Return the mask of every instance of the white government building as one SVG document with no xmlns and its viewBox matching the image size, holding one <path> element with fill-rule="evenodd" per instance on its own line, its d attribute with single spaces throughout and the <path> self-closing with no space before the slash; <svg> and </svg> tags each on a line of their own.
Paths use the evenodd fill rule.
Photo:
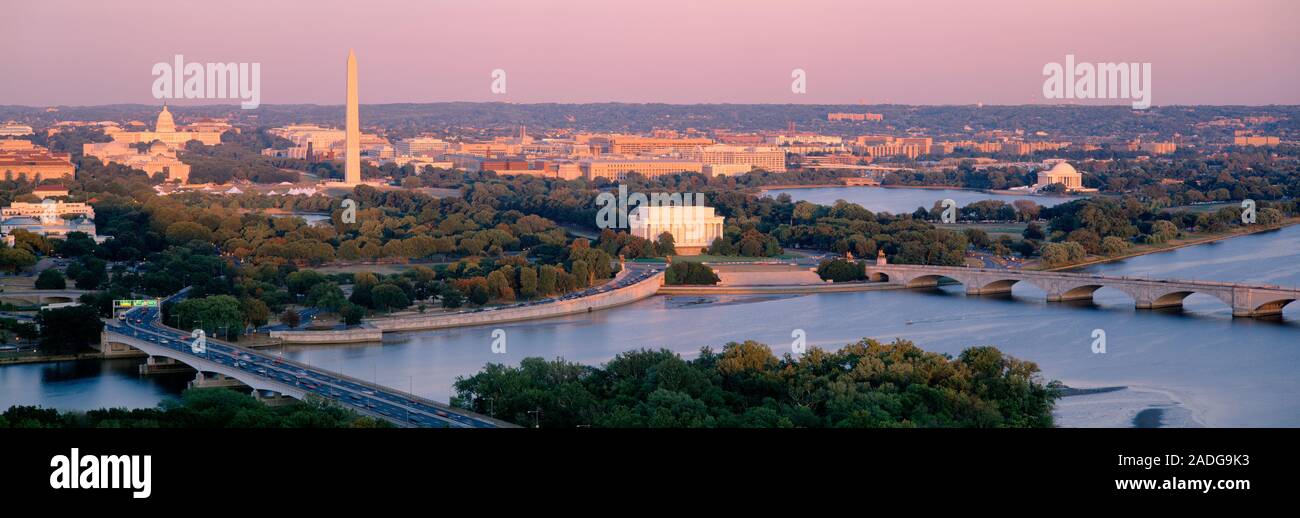
<svg viewBox="0 0 1300 518">
<path fill-rule="evenodd" d="M 711 245 L 714 239 L 723 236 L 725 218 L 716 215 L 713 207 L 690 205 L 646 206 L 642 205 L 629 212 L 629 221 L 632 235 L 653 241 L 665 232 L 672 235 L 677 253 L 681 255 L 697 255 L 703 248 Z"/>
<path fill-rule="evenodd" d="M 96 227 L 93 219 L 95 215 L 93 208 L 89 204 L 58 201 L 48 199 L 40 203 L 14 202 L 10 206 L 0 209 L 0 237 L 12 247 L 15 242 L 13 231 L 21 230 L 44 236 L 63 239 L 73 232 L 83 232 L 100 244 L 108 238 L 96 235 Z"/>
<path fill-rule="evenodd" d="M 1097 189 L 1084 188 L 1082 184 L 1082 174 L 1068 163 L 1064 161 L 1059 161 L 1048 170 L 1040 170 L 1037 174 L 1037 182 L 1033 187 L 1033 191 L 1037 191 L 1054 184 L 1062 184 L 1065 188 L 1067 192 L 1093 192 Z"/>
</svg>

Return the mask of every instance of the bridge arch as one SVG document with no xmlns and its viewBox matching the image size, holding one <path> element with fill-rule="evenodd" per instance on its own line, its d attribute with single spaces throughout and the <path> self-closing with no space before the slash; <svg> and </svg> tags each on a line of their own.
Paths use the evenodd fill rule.
<svg viewBox="0 0 1300 518">
<path fill-rule="evenodd" d="M 1095 292 L 1105 286 L 1099 283 L 1084 281 L 1065 283 L 1058 279 L 1037 279 L 1031 278 L 1026 280 L 1044 291 L 1048 302 L 1058 302 L 1082 300 L 1091 300 Z"/>
<path fill-rule="evenodd" d="M 962 284 L 968 284 L 965 280 L 952 277 L 940 274 L 923 274 L 905 280 L 907 288 L 936 287 L 946 281 L 950 281 Z"/>
<path fill-rule="evenodd" d="M 1199 289 L 1183 287 L 1176 287 L 1161 289 L 1144 286 L 1123 289 L 1134 298 L 1136 307 L 1140 309 L 1152 309 L 1182 307 L 1187 298 L 1194 295 L 1201 295 L 1219 300 L 1230 309 L 1234 307 L 1232 292 L 1217 291 L 1212 289 Z"/>
<path fill-rule="evenodd" d="M 1064 301 L 1069 300 L 1076 300 L 1091 299 L 1097 290 L 1104 288 L 1105 286 L 1098 284 L 1085 284 L 1066 289 L 1061 292 L 1059 299 Z"/>
<path fill-rule="evenodd" d="M 1158 296 L 1151 301 L 1151 308 L 1159 308 L 1166 307 L 1181 306 L 1186 298 L 1196 292 L 1188 290 L 1180 290 L 1166 293 Z"/>
<path fill-rule="evenodd" d="M 1252 310 L 1252 316 L 1267 316 L 1280 315 L 1284 307 L 1298 299 L 1292 298 L 1279 298 L 1256 306 Z"/>
<path fill-rule="evenodd" d="M 964 285 L 967 294 L 979 295 L 1011 292 L 1011 288 L 1024 280 L 1044 291 L 1048 301 L 1092 301 L 1098 290 L 1113 290 L 1126 294 L 1137 309 L 1148 309 L 1183 306 L 1186 299 L 1194 295 L 1214 297 L 1230 307 L 1234 316 L 1248 317 L 1277 315 L 1290 303 L 1300 299 L 1300 290 L 1293 288 L 1207 281 L 1121 277 L 1069 272 L 1030 271 L 938 266 L 867 264 L 865 268 L 868 279 L 909 288 L 927 288 L 950 282 Z"/>
<path fill-rule="evenodd" d="M 981 286 L 978 286 L 980 292 L 984 293 L 1007 292 L 1011 291 L 1014 285 L 1021 281 L 1018 279 L 1001 279 L 985 283 Z"/>
</svg>

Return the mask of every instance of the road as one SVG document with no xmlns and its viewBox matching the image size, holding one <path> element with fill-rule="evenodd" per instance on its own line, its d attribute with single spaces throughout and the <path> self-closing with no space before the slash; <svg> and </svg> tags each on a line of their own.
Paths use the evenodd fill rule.
<svg viewBox="0 0 1300 518">
<path fill-rule="evenodd" d="M 627 269 L 612 281 L 581 290 L 543 299 L 523 301 L 505 305 L 489 306 L 438 313 L 439 316 L 445 316 L 476 313 L 506 309 L 528 307 L 570 300 L 604 293 L 629 286 L 642 281 L 664 269 L 665 265 L 657 263 L 634 263 L 630 262 L 625 265 Z M 324 311 L 320 308 L 299 309 L 301 324 L 294 329 L 282 323 L 272 324 L 257 328 L 257 332 L 284 331 L 296 330 L 300 331 L 341 330 L 355 327 L 338 322 L 327 327 L 320 326 L 307 329 L 312 321 Z"/>
<path fill-rule="evenodd" d="M 1021 269 L 1024 263 L 1014 258 L 1009 259 L 984 252 L 967 252 L 967 259 L 974 259 L 980 262 L 982 268 L 991 269 Z"/>
<path fill-rule="evenodd" d="M 291 328 L 287 325 L 282 323 L 270 324 L 257 328 L 257 332 L 267 332 L 277 330 L 290 330 L 295 329 L 302 330 L 309 326 L 322 311 L 321 308 L 310 307 L 298 310 L 300 321 L 299 325 L 295 328 Z M 345 329 L 349 327 L 342 323 L 338 323 L 330 327 L 330 329 Z"/>
<path fill-rule="evenodd" d="M 120 318 L 106 321 L 105 326 L 109 331 L 141 340 L 146 340 L 191 356 L 197 356 L 257 376 L 297 387 L 304 391 L 349 407 L 353 407 L 380 414 L 399 424 L 424 427 L 445 426 L 464 428 L 495 428 L 513 426 L 507 423 L 384 387 L 320 369 L 301 363 L 211 339 L 206 339 L 206 352 L 193 352 L 191 334 L 162 325 L 160 321 L 160 310 L 156 308 L 137 308 L 127 312 Z"/>
</svg>

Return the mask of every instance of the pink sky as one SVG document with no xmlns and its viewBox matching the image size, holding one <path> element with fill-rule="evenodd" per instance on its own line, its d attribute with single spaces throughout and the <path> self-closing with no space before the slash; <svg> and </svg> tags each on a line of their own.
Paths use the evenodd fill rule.
<svg viewBox="0 0 1300 518">
<path fill-rule="evenodd" d="M 345 57 L 350 47 L 358 53 L 361 103 L 460 101 L 552 102 L 793 103 L 1020 104 L 1042 102 L 1042 66 L 1073 54 L 1083 62 L 1151 62 L 1154 104 L 1300 104 L 1300 2 L 1293 0 L 1095 0 L 1083 2 L 1016 0 L 843 1 L 831 0 L 615 0 L 331 1 L 111 1 L 40 0 L 15 2 L 5 8 L 0 27 L 6 41 L 0 104 L 45 105 L 57 104 L 156 103 L 150 94 L 152 65 L 182 53 L 189 62 L 261 62 L 263 103 L 343 104 Z M 807 94 L 790 93 L 790 73 L 797 67 L 808 72 Z M 499 68 L 508 72 L 507 94 L 490 93 L 490 71 Z"/>
</svg>

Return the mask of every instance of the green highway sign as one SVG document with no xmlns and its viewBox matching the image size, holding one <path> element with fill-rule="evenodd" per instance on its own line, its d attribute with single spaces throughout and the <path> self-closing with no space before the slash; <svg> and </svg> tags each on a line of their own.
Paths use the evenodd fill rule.
<svg viewBox="0 0 1300 518">
<path fill-rule="evenodd" d="M 113 309 L 129 309 L 143 307 L 159 307 L 159 299 L 115 299 L 113 302 Z"/>
</svg>

